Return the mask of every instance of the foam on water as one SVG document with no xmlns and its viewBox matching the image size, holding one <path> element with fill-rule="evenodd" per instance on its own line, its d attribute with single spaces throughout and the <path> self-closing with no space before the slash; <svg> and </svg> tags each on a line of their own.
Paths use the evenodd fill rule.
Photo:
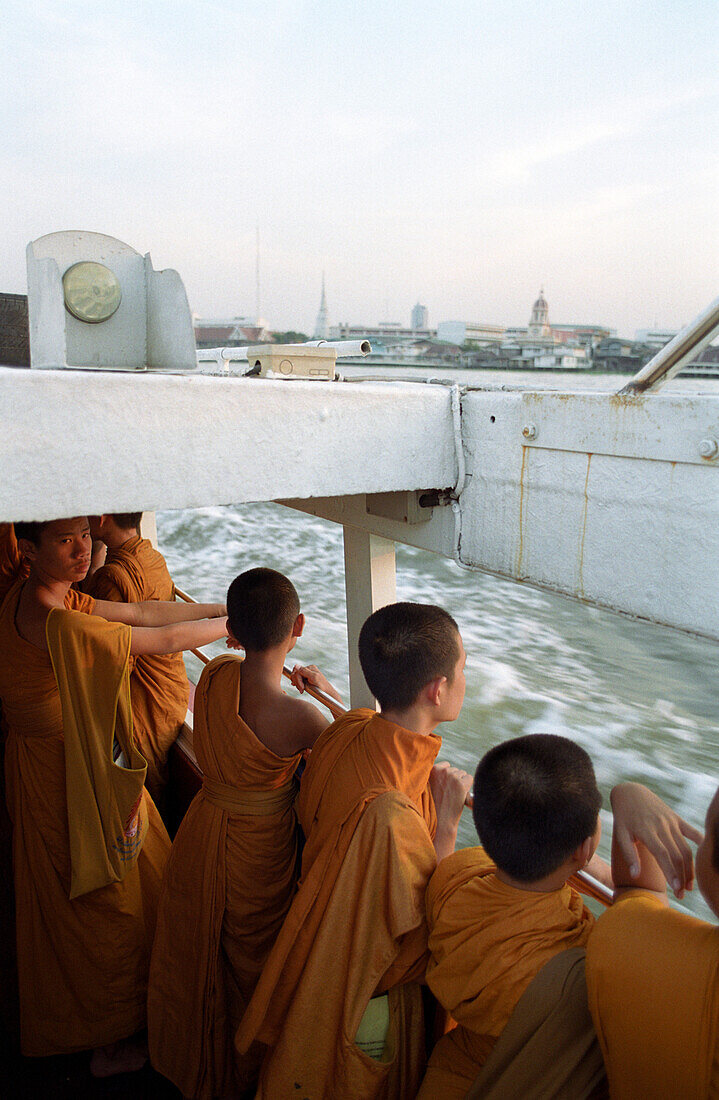
<svg viewBox="0 0 719 1100">
<path fill-rule="evenodd" d="M 440 603 L 458 620 L 468 654 L 466 702 L 458 722 L 443 728 L 443 756 L 473 772 L 481 753 L 501 740 L 524 733 L 553 732 L 572 737 L 591 753 L 607 806 L 610 787 L 622 778 L 646 782 L 689 819 L 700 826 L 717 782 L 719 700 L 714 688 L 717 645 L 646 623 L 639 623 L 544 592 L 476 572 L 461 571 L 452 561 L 415 548 L 397 546 L 397 598 Z M 348 682 L 342 534 L 341 527 L 271 503 L 158 514 L 159 541 L 177 584 L 198 599 L 221 599 L 234 575 L 255 565 L 267 565 L 288 574 L 297 587 L 307 619 L 306 631 L 291 657 L 320 665 L 347 700 Z M 461 825 L 460 843 L 477 842 L 469 813 Z M 708 913 L 697 893 L 687 903 L 695 912 Z M 601 853 L 609 854 L 610 821 L 607 817 Z"/>
</svg>

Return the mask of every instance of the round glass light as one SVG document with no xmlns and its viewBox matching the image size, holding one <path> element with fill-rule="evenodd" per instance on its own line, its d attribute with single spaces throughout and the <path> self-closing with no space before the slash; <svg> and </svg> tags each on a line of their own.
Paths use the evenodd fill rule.
<svg viewBox="0 0 719 1100">
<path fill-rule="evenodd" d="M 118 309 L 122 296 L 119 281 L 113 272 L 105 265 L 95 262 L 84 261 L 74 264 L 65 271 L 63 278 L 64 302 L 68 311 L 80 321 L 88 323 L 100 323 L 110 318 Z"/>
</svg>

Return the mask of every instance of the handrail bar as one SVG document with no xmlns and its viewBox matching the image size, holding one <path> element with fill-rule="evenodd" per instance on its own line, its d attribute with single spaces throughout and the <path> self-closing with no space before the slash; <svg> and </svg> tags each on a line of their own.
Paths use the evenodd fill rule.
<svg viewBox="0 0 719 1100">
<path fill-rule="evenodd" d="M 655 390 L 673 377 L 709 344 L 719 328 L 719 298 L 717 298 L 688 325 L 683 328 L 670 342 L 660 349 L 644 367 L 618 392 L 619 396 L 635 395 Z"/>
<path fill-rule="evenodd" d="M 583 893 L 607 906 L 611 905 L 613 900 L 613 892 L 607 887 L 585 871 L 579 870 L 569 880 L 572 885 Z M 325 705 L 331 712 L 334 718 L 338 718 L 346 713 L 346 709 L 333 698 L 311 684 L 305 684 L 305 691 L 319 702 Z M 198 602 L 175 586 L 175 593 L 184 601 L 190 603 Z M 205 664 L 209 664 L 210 658 L 196 648 L 190 651 Z M 283 675 L 291 680 L 292 672 L 286 664 L 283 668 Z M 465 802 L 466 808 L 471 808 L 473 800 L 470 792 Z"/>
</svg>

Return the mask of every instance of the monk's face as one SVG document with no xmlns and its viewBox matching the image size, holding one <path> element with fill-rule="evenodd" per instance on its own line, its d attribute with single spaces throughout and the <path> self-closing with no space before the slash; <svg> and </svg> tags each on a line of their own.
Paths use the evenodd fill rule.
<svg viewBox="0 0 719 1100">
<path fill-rule="evenodd" d="M 86 575 L 90 564 L 91 552 L 91 542 L 90 529 L 87 516 L 52 521 L 42 531 L 38 545 L 27 543 L 27 554 L 35 574 L 48 581 L 73 583 L 82 580 Z"/>
<path fill-rule="evenodd" d="M 696 879 L 701 892 L 715 915 L 719 918 L 719 872 L 715 865 L 717 855 L 715 849 L 715 838 L 719 821 L 719 790 L 717 790 L 707 812 L 705 824 L 705 835 L 696 852 Z"/>
<path fill-rule="evenodd" d="M 465 697 L 466 687 L 466 678 L 465 673 L 466 655 L 461 638 L 458 634 L 459 650 L 459 656 L 456 662 L 452 681 L 446 685 L 445 701 L 447 716 L 441 720 L 445 721 L 454 721 L 460 714 Z"/>
</svg>

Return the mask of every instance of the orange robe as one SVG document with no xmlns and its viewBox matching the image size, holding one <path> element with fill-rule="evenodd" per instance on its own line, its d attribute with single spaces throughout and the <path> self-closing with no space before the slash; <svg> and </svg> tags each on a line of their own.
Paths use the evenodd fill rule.
<svg viewBox="0 0 719 1100">
<path fill-rule="evenodd" d="M 154 799 L 159 797 L 166 783 L 166 760 L 169 749 L 176 738 L 186 715 L 189 696 L 189 684 L 182 653 L 163 655 L 142 655 L 131 659 L 131 696 L 135 742 L 148 764 L 146 784 Z M 175 600 L 175 588 L 163 557 L 148 540 L 136 536 L 125 542 L 119 549 L 108 549 L 105 563 L 88 581 L 87 589 L 95 599 L 134 603 L 149 600 Z"/>
<path fill-rule="evenodd" d="M 20 554 L 12 523 L 0 523 L 0 604 L 17 579 L 25 579 L 29 574 L 29 565 Z"/>
<path fill-rule="evenodd" d="M 459 1025 L 439 1040 L 432 1054 L 420 1095 L 423 1100 L 464 1098 L 528 985 L 551 957 L 569 948 L 586 945 L 593 920 L 578 894 L 569 885 L 548 893 L 519 889 L 498 880 L 495 865 L 480 846 L 455 852 L 440 863 L 427 889 L 430 960 L 427 967 L 427 985 Z"/>
<path fill-rule="evenodd" d="M 671 1100 L 702 1100 L 719 1097 L 719 927 L 668 907 L 648 892 L 633 890 L 622 896 L 597 922 L 587 947 L 586 972 L 590 1008 L 604 1057 L 612 1100 Z"/>
<path fill-rule="evenodd" d="M 296 812 L 306 836 L 300 886 L 237 1035 L 237 1045 L 243 1051 L 256 1039 L 270 1046 L 261 1074 L 258 1098 L 303 1097 L 313 1100 L 414 1096 L 423 1072 L 424 1038 L 420 986 L 426 963 L 425 887 L 437 863 L 433 845 L 436 817 L 428 779 L 442 740 L 434 735 L 423 736 L 401 728 L 369 710 L 352 710 L 325 730 L 315 744 L 302 779 Z M 388 992 L 390 1020 L 386 1061 L 370 1057 L 353 1042 L 371 997 Z"/>
<path fill-rule="evenodd" d="M 234 1064 L 234 1034 L 252 994 L 263 965 L 290 906 L 297 878 L 299 841 L 294 803 L 298 786 L 293 777 L 302 756 L 280 757 L 259 741 L 239 715 L 242 660 L 229 654 L 216 657 L 203 671 L 196 691 L 194 711 L 194 747 L 205 783 L 188 810 L 175 839 L 164 882 L 151 965 L 148 1008 L 150 1050 L 153 1066 L 175 1083 L 185 1096 L 206 1099 L 235 1093 L 256 1083 L 263 1049 L 255 1048 Z"/>
<path fill-rule="evenodd" d="M 7 802 L 12 823 L 22 1052 L 33 1057 L 102 1046 L 134 1033 L 145 1024 L 147 977 L 161 878 L 169 850 L 169 840 L 153 804 L 144 791 L 149 828 L 138 862 L 123 880 L 69 901 L 71 875 L 61 701 L 49 654 L 23 639 L 15 627 L 15 616 L 23 581 L 15 584 L 0 607 L 0 697 L 8 730 L 5 761 Z M 64 605 L 69 610 L 91 614 L 94 600 L 70 589 Z"/>
</svg>

